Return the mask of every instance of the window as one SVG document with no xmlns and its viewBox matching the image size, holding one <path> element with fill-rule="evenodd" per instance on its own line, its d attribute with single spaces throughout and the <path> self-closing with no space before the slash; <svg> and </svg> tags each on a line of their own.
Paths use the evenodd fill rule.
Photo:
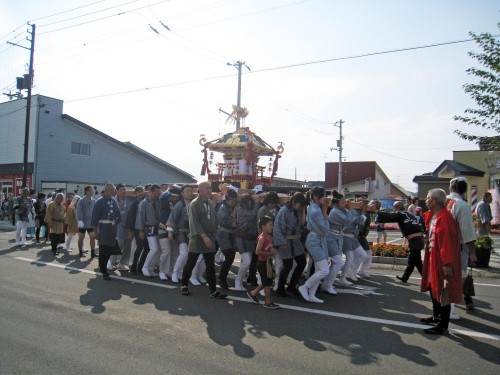
<svg viewBox="0 0 500 375">
<path fill-rule="evenodd" d="M 77 142 L 72 142 L 71 145 L 71 152 L 72 154 L 81 155 L 90 155 L 90 144 L 86 144 Z"/>
</svg>

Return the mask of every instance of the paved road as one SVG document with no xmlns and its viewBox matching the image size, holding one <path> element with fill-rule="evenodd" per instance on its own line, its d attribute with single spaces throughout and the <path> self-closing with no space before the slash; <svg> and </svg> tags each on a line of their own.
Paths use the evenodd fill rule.
<svg viewBox="0 0 500 375">
<path fill-rule="evenodd" d="M 500 305 L 500 280 L 483 278 L 476 282 L 476 311 L 468 313 L 460 307 L 456 309 L 462 319 L 452 323 L 453 333 L 445 337 L 430 337 L 422 333 L 423 327 L 417 320 L 430 314 L 429 296 L 418 292 L 418 279 L 411 279 L 411 285 L 403 285 L 384 270 L 376 270 L 372 280 L 360 282 L 360 289 L 344 288 L 336 297 L 325 296 L 325 305 L 308 304 L 299 300 L 275 300 L 284 307 L 277 311 L 269 311 L 250 303 L 244 295 L 233 291 L 226 301 L 209 299 L 206 287 L 192 287 L 192 297 L 181 296 L 173 284 L 117 272 L 111 282 L 105 282 L 95 272 L 97 260 L 81 262 L 76 256 L 61 255 L 54 261 L 47 244 L 36 247 L 12 248 L 8 232 L 2 232 L 0 239 L 0 374 L 114 374 L 121 373 L 232 374 L 236 373 L 341 374 L 378 373 L 390 374 L 453 373 L 458 374 L 472 371 L 483 374 L 496 374 L 500 360 L 500 319 L 497 312 Z"/>
</svg>

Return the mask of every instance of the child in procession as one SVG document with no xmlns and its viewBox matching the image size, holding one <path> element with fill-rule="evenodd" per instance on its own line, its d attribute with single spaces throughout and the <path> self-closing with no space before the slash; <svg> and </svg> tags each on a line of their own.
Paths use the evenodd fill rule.
<svg viewBox="0 0 500 375">
<path fill-rule="evenodd" d="M 261 284 L 253 290 L 247 292 L 248 297 L 256 304 L 260 304 L 260 303 L 257 297 L 258 293 L 263 289 L 265 294 L 265 302 L 262 307 L 269 309 L 279 309 L 280 306 L 272 302 L 270 296 L 274 273 L 272 269 L 272 265 L 269 259 L 277 254 L 276 250 L 273 246 L 272 231 L 273 233 L 273 221 L 271 217 L 267 216 L 263 216 L 259 221 L 259 227 L 261 232 L 257 239 L 256 254 L 258 257 L 258 263 L 257 267 L 261 280 Z"/>
</svg>

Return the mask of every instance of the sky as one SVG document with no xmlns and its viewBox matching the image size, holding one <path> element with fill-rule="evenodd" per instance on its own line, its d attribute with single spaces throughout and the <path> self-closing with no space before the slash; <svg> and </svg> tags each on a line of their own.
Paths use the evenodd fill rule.
<svg viewBox="0 0 500 375">
<path fill-rule="evenodd" d="M 63 100 L 65 113 L 121 141 L 130 142 L 202 180 L 200 174 L 202 163 L 200 136 L 213 140 L 236 129 L 218 109 L 230 112 L 237 99 L 237 69 L 226 63 L 245 62 L 251 71 L 243 67 L 241 104 L 249 110 L 245 125 L 275 148 L 283 141 L 285 150 L 279 164 L 278 177 L 308 181 L 324 180 L 325 162 L 338 161 L 339 120 L 343 121 L 343 156 L 345 161 L 375 160 L 391 180 L 411 192 L 417 191 L 414 176 L 434 171 L 444 159 L 452 159 L 454 150 L 475 150 L 477 146 L 460 138 L 452 132 L 458 128 L 486 135 L 483 131 L 452 121 L 455 116 L 476 105 L 463 89 L 463 84 L 474 81 L 465 70 L 479 64 L 467 54 L 480 49 L 471 41 L 424 48 L 409 49 L 470 39 L 469 32 L 499 34 L 500 2 L 487 0 L 464 1 L 460 0 L 423 1 L 389 0 L 75 0 L 18 1 L 0 0 L 0 86 L 2 93 L 15 92 L 15 77 L 26 73 L 30 51 L 6 42 L 29 46 L 28 22 L 36 25 L 34 65 L 35 73 L 33 93 Z M 214 161 L 222 161 L 222 156 L 216 153 Z M 260 165 L 268 165 L 268 159 L 261 159 Z M 5 94 L 0 102 L 10 100 Z"/>
</svg>

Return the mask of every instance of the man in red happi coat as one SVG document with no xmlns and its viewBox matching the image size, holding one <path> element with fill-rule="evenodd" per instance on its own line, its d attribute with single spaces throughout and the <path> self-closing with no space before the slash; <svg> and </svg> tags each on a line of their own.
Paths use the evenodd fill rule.
<svg viewBox="0 0 500 375">
<path fill-rule="evenodd" d="M 422 275 L 421 292 L 430 291 L 433 307 L 433 316 L 420 321 L 436 326 L 423 331 L 426 333 L 442 335 L 447 333 L 451 308 L 450 303 L 460 303 L 462 299 L 461 264 L 460 236 L 456 222 L 446 208 L 447 197 L 445 191 L 441 189 L 433 189 L 428 192 L 426 203 L 429 210 L 422 215 L 424 219 L 428 234 L 428 244 L 426 248 Z M 442 293 L 445 286 L 447 293 Z"/>
</svg>

